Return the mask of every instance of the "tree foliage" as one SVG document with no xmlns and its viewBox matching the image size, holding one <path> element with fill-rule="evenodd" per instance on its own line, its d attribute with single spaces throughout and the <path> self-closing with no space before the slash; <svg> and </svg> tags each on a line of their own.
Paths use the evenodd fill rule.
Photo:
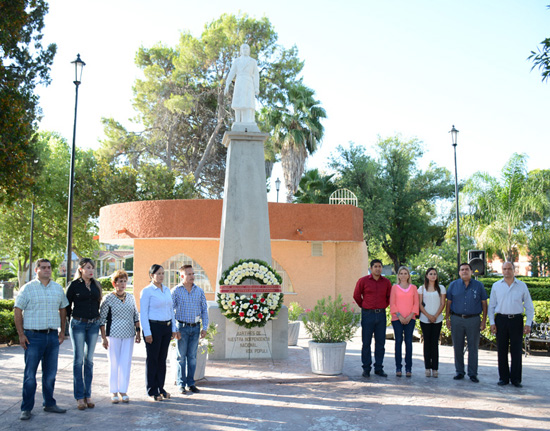
<svg viewBox="0 0 550 431">
<path fill-rule="evenodd" d="M 527 172 L 527 155 L 514 153 L 502 170 L 500 180 L 485 173 L 477 173 L 472 176 L 465 185 L 464 192 L 466 199 L 466 215 L 462 216 L 462 224 L 466 232 L 475 238 L 480 246 L 504 259 L 513 261 L 516 254 L 527 250 L 529 220 L 536 214 L 541 214 L 548 202 L 542 183 L 534 178 L 529 176 Z"/>
<path fill-rule="evenodd" d="M 37 118 L 39 114 L 38 97 L 33 91 L 38 84 L 50 84 L 49 72 L 56 50 L 55 43 L 46 47 L 42 47 L 42 29 L 44 25 L 44 16 L 49 9 L 45 0 L 0 0 L 0 143 L 0 167 L 0 201 L 17 199 L 26 192 L 33 183 L 37 174 L 35 160 L 39 151 L 33 138 Z"/>
<path fill-rule="evenodd" d="M 304 65 L 297 57 L 297 48 L 286 49 L 277 44 L 277 35 L 267 17 L 257 20 L 244 15 L 223 15 L 218 19 L 208 23 L 199 38 L 186 32 L 182 33 L 179 44 L 174 48 L 159 44 L 149 48 L 141 47 L 136 55 L 136 64 L 143 72 L 143 78 L 135 81 L 133 102 L 137 115 L 134 121 L 141 130 L 137 133 L 132 132 L 114 119 L 103 119 L 107 138 L 103 141 L 100 154 L 107 160 L 139 169 L 144 165 L 161 164 L 170 172 L 174 172 L 178 183 L 184 177 L 195 182 L 198 190 L 205 196 L 218 197 L 222 194 L 224 181 L 226 149 L 221 145 L 223 132 L 230 126 L 230 106 L 224 95 L 224 82 L 234 58 L 238 55 L 241 44 L 246 43 L 251 47 L 251 55 L 257 59 L 261 75 L 260 104 L 267 106 L 272 105 L 289 82 L 293 82 Z"/>
<path fill-rule="evenodd" d="M 537 51 L 532 51 L 528 58 L 533 64 L 531 70 L 538 68 L 541 72 L 543 82 L 547 81 L 550 77 L 550 38 L 546 38 L 541 42 L 539 47 L 537 47 Z M 550 9 L 550 5 L 546 6 Z"/>
<path fill-rule="evenodd" d="M 325 175 L 321 174 L 318 169 L 313 169 L 305 172 L 305 173 L 301 179 L 297 190 L 294 196 L 295 203 L 307 203 L 328 204 L 330 196 L 337 188 L 332 179 L 335 174 Z"/>
<path fill-rule="evenodd" d="M 367 246 L 378 243 L 391 259 L 396 270 L 423 247 L 429 244 L 433 239 L 434 231 L 439 231 L 433 222 L 436 218 L 435 204 L 438 200 L 452 197 L 453 187 L 449 171 L 431 164 L 424 172 L 417 167 L 418 160 L 424 153 L 418 140 L 401 141 L 399 137 L 393 137 L 384 140 L 380 139 L 375 148 L 378 154 L 377 158 L 370 157 L 363 147 L 351 145 L 349 149 L 338 148 L 339 155 L 331 161 L 331 165 L 339 175 L 338 184 L 349 189 L 357 195 L 359 204 L 364 212 L 364 233 Z"/>
</svg>

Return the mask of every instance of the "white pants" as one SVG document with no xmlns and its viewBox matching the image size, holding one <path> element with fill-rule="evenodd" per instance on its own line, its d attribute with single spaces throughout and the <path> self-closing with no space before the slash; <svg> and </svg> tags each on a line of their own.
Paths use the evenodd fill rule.
<svg viewBox="0 0 550 431">
<path fill-rule="evenodd" d="M 110 393 L 127 393 L 129 384 L 132 357 L 134 344 L 134 338 L 120 338 L 108 337 L 109 346 L 108 347 L 108 357 L 110 365 L 109 377 L 110 389 Z"/>
</svg>

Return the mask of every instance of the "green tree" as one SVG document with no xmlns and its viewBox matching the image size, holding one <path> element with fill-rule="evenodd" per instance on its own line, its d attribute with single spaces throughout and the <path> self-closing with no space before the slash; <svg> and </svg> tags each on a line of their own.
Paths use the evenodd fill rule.
<svg viewBox="0 0 550 431">
<path fill-rule="evenodd" d="M 276 105 L 264 108 L 260 117 L 267 127 L 272 129 L 272 135 L 270 139 L 274 148 L 280 153 L 287 194 L 287 202 L 291 203 L 303 174 L 307 157 L 316 151 L 324 134 L 324 128 L 321 123 L 322 118 L 326 118 L 326 113 L 315 98 L 313 90 L 299 82 L 295 85 L 292 85 L 287 93 L 281 93 Z"/>
<path fill-rule="evenodd" d="M 305 172 L 301 179 L 297 190 L 294 196 L 296 203 L 307 203 L 328 204 L 330 196 L 336 189 L 336 185 L 332 181 L 334 174 L 326 175 L 321 174 L 318 169 L 313 169 Z"/>
<path fill-rule="evenodd" d="M 494 253 L 507 260 L 513 260 L 515 253 L 525 252 L 527 247 L 529 222 L 533 215 L 542 213 L 548 201 L 541 182 L 531 179 L 527 172 L 527 159 L 526 155 L 514 153 L 502 170 L 500 180 L 485 173 L 476 173 L 467 182 L 464 188 L 464 194 L 466 198 L 466 215 L 461 217 L 465 232 L 475 238 L 479 246 L 485 248 L 489 254 Z"/>
<path fill-rule="evenodd" d="M 51 44 L 47 47 L 42 46 L 42 29 L 44 25 L 44 16 L 49 9 L 45 0 L 0 0 L 0 143 L 0 167 L 0 201 L 17 199 L 27 193 L 37 174 L 37 166 L 34 162 L 39 150 L 33 138 L 39 112 L 38 103 L 38 96 L 33 92 L 38 84 L 48 85 L 50 81 L 49 72 L 56 50 L 55 44 Z"/>
<path fill-rule="evenodd" d="M 134 88 L 134 107 L 138 114 L 135 121 L 142 130 L 138 133 L 130 132 L 121 124 L 112 119 L 103 119 L 107 138 L 102 144 L 100 155 L 110 161 L 116 159 L 118 163 L 138 169 L 144 164 L 162 164 L 180 180 L 184 177 L 195 182 L 198 190 L 205 196 L 219 197 L 223 191 L 226 150 L 221 144 L 223 132 L 230 126 L 230 106 L 223 93 L 225 80 L 233 60 L 238 54 L 241 44 L 246 43 L 251 47 L 251 55 L 257 59 L 261 74 L 261 84 L 259 103 L 270 107 L 289 82 L 294 82 L 303 65 L 297 56 L 297 48 L 285 49 L 277 44 L 277 35 L 267 17 L 257 20 L 244 15 L 223 15 L 219 18 L 207 24 L 201 36 L 197 38 L 188 33 L 183 33 L 177 46 L 172 48 L 159 44 L 150 48 L 140 48 L 136 56 L 136 64 L 143 72 L 145 78 L 136 80 Z"/>
<path fill-rule="evenodd" d="M 539 47 L 537 48 L 537 52 L 532 51 L 528 59 L 532 61 L 533 65 L 531 70 L 538 68 L 541 72 L 543 82 L 547 81 L 550 77 L 550 38 L 546 38 L 541 42 Z M 546 6 L 550 9 L 550 5 Z"/>
<path fill-rule="evenodd" d="M 534 213 L 531 215 L 528 244 L 528 251 L 532 272 L 534 276 L 548 276 L 550 273 L 550 183 L 550 170 L 535 170 L 528 173 L 530 182 L 542 185 L 542 190 L 546 197 L 546 203 L 543 209 L 540 213 Z"/>
<path fill-rule="evenodd" d="M 368 156 L 364 148 L 353 145 L 348 149 L 338 148 L 339 156 L 331 161 L 331 165 L 339 175 L 338 185 L 349 189 L 357 195 L 360 207 L 364 210 L 364 231 L 367 247 L 377 242 L 392 261 L 396 270 L 423 247 L 432 243 L 435 229 L 436 211 L 435 204 L 438 200 L 452 197 L 453 187 L 449 171 L 431 164 L 425 171 L 418 169 L 417 164 L 419 158 L 424 154 L 419 141 L 415 139 L 403 142 L 397 136 L 383 140 L 380 138 L 375 148 L 378 154 L 377 160 Z"/>
</svg>

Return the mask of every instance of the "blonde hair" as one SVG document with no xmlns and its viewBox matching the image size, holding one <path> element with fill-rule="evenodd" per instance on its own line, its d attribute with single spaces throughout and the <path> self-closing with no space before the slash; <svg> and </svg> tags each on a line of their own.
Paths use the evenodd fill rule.
<svg viewBox="0 0 550 431">
<path fill-rule="evenodd" d="M 410 284 L 411 284 L 411 277 L 409 269 L 405 266 L 401 266 L 398 270 L 397 275 L 397 281 L 399 285 L 399 274 L 402 270 L 406 270 L 408 275 L 407 283 Z"/>
</svg>

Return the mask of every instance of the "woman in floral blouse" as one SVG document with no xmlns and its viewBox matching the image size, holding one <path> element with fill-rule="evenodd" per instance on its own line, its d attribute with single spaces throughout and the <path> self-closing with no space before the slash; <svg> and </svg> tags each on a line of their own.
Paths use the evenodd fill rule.
<svg viewBox="0 0 550 431">
<path fill-rule="evenodd" d="M 128 403 L 129 399 L 127 393 L 130 375 L 134 338 L 136 343 L 141 342 L 140 333 L 139 314 L 137 310 L 136 303 L 133 295 L 125 292 L 128 279 L 128 274 L 123 270 L 117 270 L 111 277 L 111 281 L 115 289 L 111 294 L 105 296 L 100 308 L 101 324 L 100 329 L 104 348 L 108 350 L 108 357 L 110 365 L 109 377 L 111 397 L 111 402 L 115 404 L 119 402 Z"/>
</svg>

